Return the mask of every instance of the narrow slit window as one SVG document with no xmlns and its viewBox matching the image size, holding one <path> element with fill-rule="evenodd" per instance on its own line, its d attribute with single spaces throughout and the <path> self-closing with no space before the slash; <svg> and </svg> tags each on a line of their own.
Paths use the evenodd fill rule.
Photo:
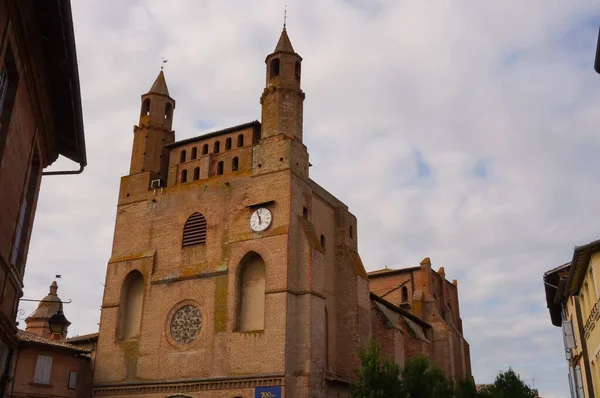
<svg viewBox="0 0 600 398">
<path fill-rule="evenodd" d="M 199 179 L 200 177 L 200 168 L 198 167 L 197 166 L 194 170 L 194 174 L 193 179 L 194 181 Z"/>
<path fill-rule="evenodd" d="M 237 145 L 238 149 L 239 147 L 243 147 L 244 143 L 244 137 L 241 133 L 237 138 Z"/>
<path fill-rule="evenodd" d="M 187 170 L 183 170 L 181 173 L 181 183 L 186 183 L 187 181 Z"/>
<path fill-rule="evenodd" d="M 223 173 L 223 167 L 224 169 L 223 161 L 219 161 L 217 167 L 217 173 L 218 175 L 222 175 Z"/>
<path fill-rule="evenodd" d="M 173 108 L 171 103 L 167 103 L 165 109 L 165 117 L 164 115 L 165 120 L 170 121 L 172 117 L 173 109 Z"/>
<path fill-rule="evenodd" d="M 278 58 L 271 60 L 270 69 L 270 77 L 272 78 L 278 76 L 279 76 L 280 70 L 280 61 Z"/>
<path fill-rule="evenodd" d="M 326 249 L 326 240 L 324 235 L 321 235 L 320 237 L 320 241 L 321 245 L 324 250 Z"/>
<path fill-rule="evenodd" d="M 232 160 L 232 171 L 238 171 L 239 165 L 239 161 L 238 157 L 234 157 Z"/>
<path fill-rule="evenodd" d="M 226 141 L 225 146 L 225 150 L 230 150 L 232 146 L 232 140 L 231 138 L 227 138 Z"/>
<path fill-rule="evenodd" d="M 217 141 L 214 143 L 214 147 L 213 152 L 216 154 L 220 152 L 220 143 L 221 142 Z"/>
<path fill-rule="evenodd" d="M 150 108 L 151 102 L 149 98 L 146 98 L 143 102 L 141 112 L 141 116 L 148 116 L 150 112 Z"/>
<path fill-rule="evenodd" d="M 299 61 L 296 61 L 295 64 L 295 77 L 297 81 L 300 81 L 301 70 L 301 66 Z"/>
<path fill-rule="evenodd" d="M 184 226 L 182 242 L 182 247 L 192 246 L 197 245 L 204 245 L 206 242 L 207 225 L 206 218 L 200 213 L 195 212 L 191 215 L 186 222 Z"/>
<path fill-rule="evenodd" d="M 186 151 L 184 150 L 182 150 L 180 154 L 180 163 L 184 163 L 186 160 Z"/>
<path fill-rule="evenodd" d="M 306 219 L 308 219 L 308 209 L 305 207 L 303 207 L 303 217 Z"/>
<path fill-rule="evenodd" d="M 352 240 L 353 238 L 353 227 L 351 224 L 349 227 L 349 236 Z"/>
<path fill-rule="evenodd" d="M 202 155 L 204 155 L 208 154 L 208 144 L 204 144 L 203 147 L 202 151 Z"/>
<path fill-rule="evenodd" d="M 195 147 L 193 147 L 191 153 L 191 160 L 193 160 L 197 159 L 197 148 Z"/>
<path fill-rule="evenodd" d="M 408 302 L 408 290 L 406 286 L 403 286 L 401 290 L 402 299 L 402 303 L 404 303 Z"/>
</svg>

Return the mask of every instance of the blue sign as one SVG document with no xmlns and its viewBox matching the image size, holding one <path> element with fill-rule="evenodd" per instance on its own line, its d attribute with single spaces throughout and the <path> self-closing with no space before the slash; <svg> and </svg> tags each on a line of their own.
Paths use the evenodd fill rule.
<svg viewBox="0 0 600 398">
<path fill-rule="evenodd" d="M 281 386 L 272 386 L 268 387 L 256 387 L 255 389 L 255 393 L 254 397 L 257 398 L 281 398 L 282 396 L 281 390 Z"/>
</svg>

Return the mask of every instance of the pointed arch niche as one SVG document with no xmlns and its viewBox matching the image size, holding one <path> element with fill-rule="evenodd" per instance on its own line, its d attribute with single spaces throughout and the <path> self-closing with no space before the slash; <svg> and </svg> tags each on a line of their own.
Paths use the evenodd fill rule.
<svg viewBox="0 0 600 398">
<path fill-rule="evenodd" d="M 135 270 L 129 273 L 125 278 L 122 285 L 121 290 L 119 309 L 119 316 L 117 336 L 119 340 L 129 340 L 138 337 L 140 329 L 144 291 L 144 280 L 142 275 L 139 271 Z"/>
<path fill-rule="evenodd" d="M 235 331 L 243 332 L 248 331 L 257 331 L 264 330 L 265 306 L 265 275 L 266 271 L 265 262 L 258 253 L 251 251 L 246 254 L 240 262 L 238 270 L 236 293 L 237 300 L 236 307 L 236 316 Z"/>
</svg>

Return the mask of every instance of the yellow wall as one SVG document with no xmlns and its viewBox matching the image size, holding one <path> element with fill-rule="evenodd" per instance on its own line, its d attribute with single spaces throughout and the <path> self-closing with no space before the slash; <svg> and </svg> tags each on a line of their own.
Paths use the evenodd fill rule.
<svg viewBox="0 0 600 398">
<path fill-rule="evenodd" d="M 592 255 L 588 269 L 584 281 L 584 287 L 587 282 L 586 310 L 582 313 L 583 317 L 584 327 L 592 312 L 595 304 L 597 304 L 596 315 L 592 316 L 593 329 L 590 330 L 589 335 L 586 340 L 589 359 L 591 363 L 592 373 L 592 377 L 594 381 L 594 392 L 600 392 L 600 251 Z"/>
</svg>

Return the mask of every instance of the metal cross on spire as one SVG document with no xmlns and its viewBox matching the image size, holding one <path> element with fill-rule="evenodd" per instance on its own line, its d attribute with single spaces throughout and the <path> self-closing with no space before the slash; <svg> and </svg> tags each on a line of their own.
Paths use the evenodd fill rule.
<svg viewBox="0 0 600 398">
<path fill-rule="evenodd" d="M 284 21 L 283 28 L 285 31 L 286 27 L 287 11 L 287 5 L 285 5 L 284 10 Z"/>
<path fill-rule="evenodd" d="M 164 57 L 162 57 L 161 71 L 164 70 L 164 64 L 168 62 L 168 60 Z"/>
</svg>

